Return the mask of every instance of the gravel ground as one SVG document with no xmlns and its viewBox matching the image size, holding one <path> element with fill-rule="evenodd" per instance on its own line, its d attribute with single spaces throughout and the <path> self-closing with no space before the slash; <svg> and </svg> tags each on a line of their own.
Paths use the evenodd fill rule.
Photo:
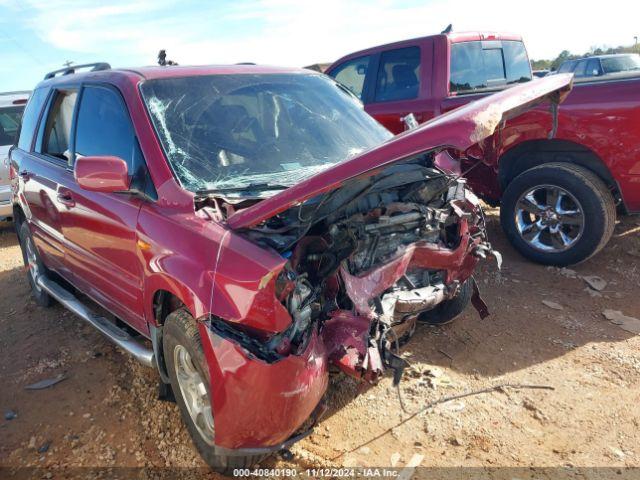
<svg viewBox="0 0 640 480">
<path fill-rule="evenodd" d="M 311 436 L 293 447 L 294 459 L 290 461 L 274 458 L 263 462 L 262 467 L 400 466 L 415 465 L 434 467 L 640 467 L 640 338 L 628 326 L 602 316 L 607 308 L 640 319 L 640 218 L 623 218 L 605 252 L 572 269 L 547 268 L 527 262 L 510 248 L 499 229 L 496 211 L 489 211 L 488 219 L 492 240 L 505 256 L 502 272 L 487 262 L 476 275 L 492 315 L 483 321 L 469 308 L 454 324 L 442 328 L 421 328 L 403 351 L 412 364 L 399 388 L 407 412 L 402 411 L 398 392 L 387 377 L 378 385 L 361 391 L 356 383 L 345 377 L 334 377 L 328 395 L 329 412 Z M 56 478 L 60 471 L 90 473 L 75 467 L 150 467 L 156 473 L 169 466 L 174 476 L 214 478 L 195 452 L 175 404 L 157 400 L 157 376 L 150 370 L 136 364 L 91 328 L 59 306 L 43 310 L 31 300 L 19 248 L 11 226 L 0 226 L 0 375 L 3 387 L 0 392 L 0 467 L 16 468 L 16 474 L 35 471 L 18 467 L 44 467 L 37 478 Z M 548 385 L 554 390 L 502 389 L 423 408 L 437 399 L 506 383 Z M 25 385 L 64 374 L 64 381 L 44 390 L 27 391 Z M 596 276 L 607 282 L 600 292 L 589 287 L 584 277 Z"/>
</svg>

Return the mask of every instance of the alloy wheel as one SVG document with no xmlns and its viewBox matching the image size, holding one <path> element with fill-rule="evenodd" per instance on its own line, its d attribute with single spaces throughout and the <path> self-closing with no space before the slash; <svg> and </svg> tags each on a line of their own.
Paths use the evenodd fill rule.
<svg viewBox="0 0 640 480">
<path fill-rule="evenodd" d="M 204 381 L 194 364 L 191 356 L 185 347 L 181 345 L 176 345 L 174 352 L 174 361 L 175 371 L 182 397 L 192 421 L 202 437 L 208 444 L 213 445 L 214 441 L 214 426 L 212 408 Z"/>
<path fill-rule="evenodd" d="M 554 253 L 565 251 L 575 245 L 583 234 L 585 221 L 583 208 L 577 199 L 565 189 L 552 185 L 540 185 L 532 188 L 520 196 L 516 205 L 515 214 L 515 221 L 517 230 L 520 236 L 528 245 L 537 250 Z"/>
</svg>

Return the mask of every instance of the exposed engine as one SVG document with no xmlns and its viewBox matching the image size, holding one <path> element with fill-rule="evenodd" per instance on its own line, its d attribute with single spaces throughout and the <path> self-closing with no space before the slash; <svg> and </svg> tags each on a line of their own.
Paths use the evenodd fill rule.
<svg viewBox="0 0 640 480">
<path fill-rule="evenodd" d="M 251 240 L 277 252 L 288 260 L 276 281 L 276 295 L 290 313 L 293 321 L 287 330 L 269 339 L 265 347 L 281 355 L 301 352 L 314 328 L 324 336 L 341 337 L 340 322 L 350 322 L 351 332 L 357 322 L 362 332 L 361 345 L 346 339 L 328 342 L 338 349 L 328 355 L 335 365 L 350 374 L 373 381 L 381 374 L 385 365 L 401 373 L 404 362 L 392 352 L 414 333 L 417 318 L 455 296 L 472 271 L 476 258 L 492 250 L 486 240 L 482 212 L 475 197 L 466 187 L 464 180 L 446 173 L 434 166 L 430 155 L 422 155 L 409 161 L 388 167 L 376 175 L 347 182 L 341 187 L 305 202 L 243 232 Z"/>
</svg>

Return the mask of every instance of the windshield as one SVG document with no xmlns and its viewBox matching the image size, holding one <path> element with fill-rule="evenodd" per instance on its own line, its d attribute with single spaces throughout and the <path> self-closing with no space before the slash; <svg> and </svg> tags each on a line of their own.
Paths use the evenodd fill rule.
<svg viewBox="0 0 640 480">
<path fill-rule="evenodd" d="M 640 55 L 626 55 L 628 56 L 606 57 L 601 58 L 601 64 L 605 73 L 611 73 L 635 70 L 640 69 Z"/>
<path fill-rule="evenodd" d="M 263 191 L 285 188 L 382 142 L 393 136 L 365 112 L 353 95 L 325 76 L 298 74 L 238 74 L 159 79 L 145 82 L 140 89 L 169 162 L 184 188 L 196 192 L 215 190 L 242 191 Z"/>
</svg>

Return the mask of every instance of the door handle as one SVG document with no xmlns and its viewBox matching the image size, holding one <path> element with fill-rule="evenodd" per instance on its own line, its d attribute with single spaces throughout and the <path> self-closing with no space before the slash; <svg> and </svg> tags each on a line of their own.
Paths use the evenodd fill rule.
<svg viewBox="0 0 640 480">
<path fill-rule="evenodd" d="M 19 172 L 19 176 L 26 182 L 28 179 L 29 181 L 30 176 L 29 172 L 25 169 L 24 169 L 20 171 Z"/>
<path fill-rule="evenodd" d="M 68 208 L 74 207 L 75 205 L 75 200 L 74 200 L 72 195 L 68 192 L 63 192 L 65 193 L 58 193 L 57 198 L 60 203 L 64 205 Z"/>
</svg>

